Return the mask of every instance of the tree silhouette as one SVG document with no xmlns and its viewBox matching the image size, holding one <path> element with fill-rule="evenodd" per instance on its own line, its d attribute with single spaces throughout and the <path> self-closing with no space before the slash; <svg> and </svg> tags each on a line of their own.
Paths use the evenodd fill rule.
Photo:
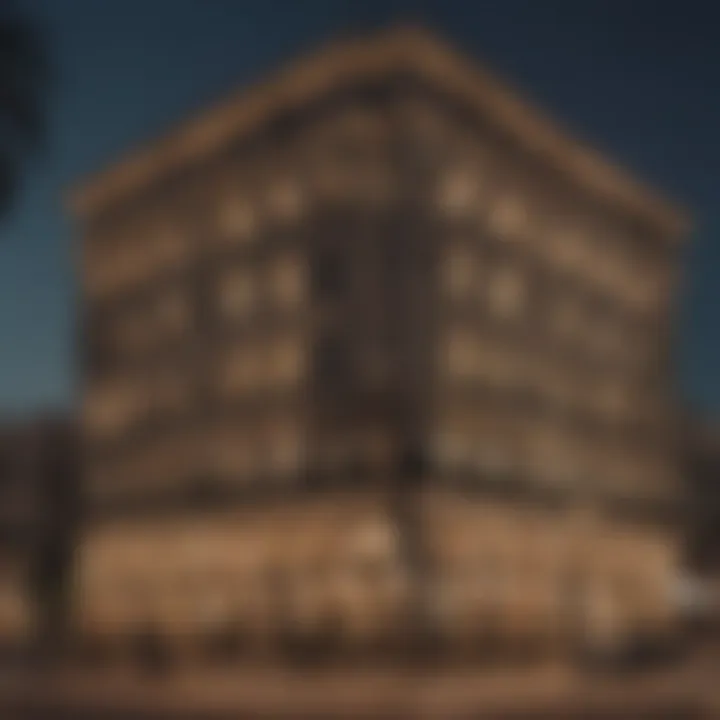
<svg viewBox="0 0 720 720">
<path fill-rule="evenodd" d="M 7 212 L 18 188 L 22 167 L 32 152 L 38 148 L 44 136 L 44 111 L 43 100 L 45 95 L 47 76 L 46 58 L 38 32 L 28 21 L 16 15 L 5 13 L 0 16 L 0 217 Z"/>
</svg>

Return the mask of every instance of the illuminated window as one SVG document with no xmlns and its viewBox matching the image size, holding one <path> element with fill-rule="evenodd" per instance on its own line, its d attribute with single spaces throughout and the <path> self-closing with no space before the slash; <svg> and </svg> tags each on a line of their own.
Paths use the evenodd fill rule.
<svg viewBox="0 0 720 720">
<path fill-rule="evenodd" d="M 148 240 L 148 254 L 152 256 L 151 259 L 152 265 L 157 269 L 162 269 L 168 267 L 175 266 L 181 263 L 187 258 L 190 248 L 189 239 L 186 233 L 175 227 L 165 227 L 158 232 L 157 235 Z"/>
<path fill-rule="evenodd" d="M 335 383 L 346 383 L 352 380 L 353 372 L 353 359 L 346 339 L 336 332 L 327 332 L 317 340 L 314 352 L 314 370 L 318 377 L 323 378 L 326 382 Z"/>
<path fill-rule="evenodd" d="M 585 323 L 581 306 L 577 299 L 569 297 L 557 298 L 553 304 L 549 320 L 552 328 L 559 336 L 566 338 L 576 337 L 583 333 Z"/>
<path fill-rule="evenodd" d="M 157 329 L 163 334 L 167 333 L 172 335 L 180 333 L 184 331 L 188 328 L 190 317 L 190 310 L 186 301 L 181 295 L 176 293 L 163 296 L 158 301 L 154 311 L 154 318 L 157 325 Z"/>
<path fill-rule="evenodd" d="M 277 263 L 272 269 L 270 280 L 273 296 L 280 305 L 285 307 L 297 305 L 302 299 L 304 288 L 304 281 L 303 266 L 299 260 L 295 258 L 287 258 Z"/>
<path fill-rule="evenodd" d="M 241 394 L 249 391 L 259 384 L 261 360 L 258 355 L 256 348 L 251 347 L 237 348 L 226 356 L 222 362 L 219 375 L 220 384 L 223 391 L 232 394 Z"/>
<path fill-rule="evenodd" d="M 141 314 L 136 312 L 132 312 L 125 316 L 118 319 L 116 329 L 117 349 L 122 353 L 132 354 L 143 351 L 151 345 L 155 338 L 151 324 L 147 313 Z"/>
<path fill-rule="evenodd" d="M 255 233 L 257 221 L 255 213 L 249 202 L 236 198 L 229 198 L 221 207 L 219 219 L 220 233 L 224 240 L 235 242 L 244 242 L 250 240 Z"/>
<path fill-rule="evenodd" d="M 351 538 L 352 549 L 359 557 L 382 558 L 387 558 L 395 552 L 396 548 L 396 535 L 393 531 L 389 522 L 384 521 L 364 525 L 356 529 Z"/>
<path fill-rule="evenodd" d="M 302 441 L 296 428 L 291 425 L 286 427 L 281 426 L 274 431 L 271 447 L 271 454 L 270 461 L 274 470 L 282 473 L 291 472 L 298 470 L 302 459 Z"/>
<path fill-rule="evenodd" d="M 473 440 L 471 436 L 472 430 L 470 419 L 459 413 L 451 411 L 447 413 L 441 422 L 437 432 L 435 443 L 435 455 L 441 464 L 451 466 L 466 465 L 472 461 L 474 446 Z"/>
<path fill-rule="evenodd" d="M 85 404 L 85 423 L 87 428 L 91 433 L 99 435 L 112 435 L 121 431 L 141 416 L 146 411 L 146 401 L 142 389 L 127 383 L 117 383 L 91 389 L 88 393 Z"/>
<path fill-rule="evenodd" d="M 522 358 L 515 352 L 492 341 L 476 340 L 473 347 L 473 359 L 471 371 L 472 375 L 491 387 L 511 387 L 520 381 L 523 368 L 521 364 Z"/>
<path fill-rule="evenodd" d="M 564 483 L 570 481 L 574 476 L 576 465 L 571 448 L 565 436 L 559 429 L 548 427 L 544 425 L 537 425 L 534 430 L 530 445 L 534 468 L 539 477 L 546 481 L 553 483 Z"/>
<path fill-rule="evenodd" d="M 444 276 L 444 282 L 445 286 L 451 295 L 458 297 L 467 296 L 471 289 L 474 277 L 474 269 L 475 259 L 469 249 L 463 248 L 458 248 L 449 251 L 445 259 Z"/>
<path fill-rule="evenodd" d="M 478 196 L 479 188 L 477 179 L 472 172 L 465 170 L 455 170 L 446 174 L 441 178 L 437 192 L 437 203 L 442 210 L 451 214 L 459 214 L 471 212 L 478 202 Z"/>
<path fill-rule="evenodd" d="M 616 254 L 613 251 L 613 249 L 607 242 L 603 243 L 599 242 L 593 254 L 591 266 L 588 273 L 591 280 L 593 281 L 600 287 L 613 292 L 618 286 L 620 275 Z"/>
<path fill-rule="evenodd" d="M 297 183 L 289 180 L 285 180 L 276 183 L 271 187 L 268 198 L 270 207 L 275 217 L 287 221 L 295 219 L 301 214 L 303 207 L 303 199 L 300 187 Z"/>
<path fill-rule="evenodd" d="M 274 380 L 282 384 L 296 382 L 299 378 L 303 370 L 304 348 L 302 341 L 294 337 L 290 337 L 274 345 L 271 359 L 272 365 L 272 372 Z"/>
<path fill-rule="evenodd" d="M 311 281 L 313 293 L 318 299 L 331 301 L 337 299 L 342 293 L 347 282 L 345 257 L 339 248 L 335 246 L 326 246 L 317 249 L 312 261 L 311 276 Z"/>
<path fill-rule="evenodd" d="M 506 318 L 515 317 L 522 309 L 525 301 L 526 287 L 522 273 L 518 268 L 510 267 L 503 267 L 497 269 L 489 278 L 487 290 L 489 307 L 494 314 Z"/>
<path fill-rule="evenodd" d="M 653 275 L 652 271 L 644 274 L 638 273 L 630 280 L 627 283 L 625 294 L 633 306 L 642 311 L 648 311 L 658 305 L 662 297 L 663 281 Z"/>
<path fill-rule="evenodd" d="M 632 405 L 629 395 L 628 388 L 621 383 L 613 381 L 607 381 L 603 382 L 599 382 L 597 386 L 599 409 L 603 414 L 612 419 L 618 419 L 624 417 L 630 412 Z"/>
<path fill-rule="evenodd" d="M 527 221 L 525 206 L 519 198 L 511 195 L 500 197 L 494 204 L 489 215 L 489 223 L 491 231 L 495 233 L 501 238 L 511 239 L 520 235 Z"/>
<path fill-rule="evenodd" d="M 464 377 L 471 376 L 476 362 L 476 355 L 475 340 L 469 332 L 457 330 L 450 334 L 446 347 L 446 366 L 449 374 Z"/>
<path fill-rule="evenodd" d="M 212 445 L 213 450 L 212 459 L 217 471 L 222 475 L 246 477 L 252 469 L 251 444 L 250 439 L 241 427 L 234 433 L 221 433 L 213 440 Z"/>
<path fill-rule="evenodd" d="M 584 263 L 584 255 L 582 243 L 582 239 L 579 233 L 569 228 L 563 228 L 555 231 L 550 244 L 552 249 L 552 257 L 559 267 L 567 272 L 576 272 L 578 268 L 582 268 Z"/>
<path fill-rule="evenodd" d="M 116 292 L 122 288 L 139 282 L 145 278 L 148 272 L 152 270 L 152 258 L 147 249 L 137 243 L 131 243 L 127 241 L 119 242 L 116 247 L 104 257 L 102 265 L 98 268 L 97 277 L 99 290 L 103 295 Z"/>
<path fill-rule="evenodd" d="M 512 455 L 507 423 L 494 414 L 484 413 L 474 419 L 473 426 L 472 461 L 475 467 L 482 472 L 492 475 L 503 473 L 510 469 L 512 462 Z"/>
<path fill-rule="evenodd" d="M 248 271 L 244 270 L 239 270 L 228 275 L 221 280 L 219 290 L 221 307 L 223 312 L 231 317 L 241 317 L 247 315 L 251 310 L 254 300 L 254 289 L 252 277 Z"/>
</svg>

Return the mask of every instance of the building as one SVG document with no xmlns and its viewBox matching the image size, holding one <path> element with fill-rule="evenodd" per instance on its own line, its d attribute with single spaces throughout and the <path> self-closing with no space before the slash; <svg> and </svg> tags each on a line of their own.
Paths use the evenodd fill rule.
<svg viewBox="0 0 720 720">
<path fill-rule="evenodd" d="M 232 638 L 255 656 L 293 648 L 352 653 L 402 651 L 420 639 L 438 651 L 529 655 L 615 647 L 635 638 L 668 636 L 673 628 L 680 466 L 669 356 L 677 255 L 687 223 L 677 210 L 559 131 L 498 81 L 420 30 L 401 29 L 335 45 L 293 65 L 273 79 L 224 103 L 87 181 L 71 199 L 82 234 L 86 364 L 83 426 L 89 511 L 80 556 L 80 615 L 84 636 L 112 648 L 149 635 L 192 656 L 212 638 Z"/>
<path fill-rule="evenodd" d="M 709 646 L 717 648 L 717 630 L 720 625 L 720 492 L 718 485 L 720 474 L 720 437 L 716 423 L 700 417 L 695 417 L 685 423 L 684 438 L 684 457 L 686 469 L 687 505 L 685 532 L 684 563 L 687 575 L 686 592 L 687 615 L 695 631 L 694 644 L 702 648 Z"/>
<path fill-rule="evenodd" d="M 63 416 L 49 415 L 26 422 L 4 423 L 0 430 L 0 649 L 14 651 L 35 646 L 35 641 L 49 639 L 65 624 L 68 608 L 66 591 L 79 510 L 79 485 L 75 428 L 72 422 Z"/>
<path fill-rule="evenodd" d="M 703 575 L 714 575 L 720 572 L 720 487 L 717 482 L 720 475 L 720 435 L 716 424 L 695 420 L 686 431 L 685 458 L 688 467 L 687 476 L 690 503 L 687 562 L 690 567 Z"/>
</svg>

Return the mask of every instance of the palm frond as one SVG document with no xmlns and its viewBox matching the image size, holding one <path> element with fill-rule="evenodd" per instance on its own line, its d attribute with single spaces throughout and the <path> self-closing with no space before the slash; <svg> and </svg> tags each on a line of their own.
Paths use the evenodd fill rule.
<svg viewBox="0 0 720 720">
<path fill-rule="evenodd" d="M 39 34 L 26 20 L 13 16 L 0 17 L 0 216 L 6 212 L 15 196 L 22 173 L 22 167 L 29 153 L 41 145 L 45 135 L 45 116 L 43 100 L 47 86 L 47 63 Z"/>
</svg>

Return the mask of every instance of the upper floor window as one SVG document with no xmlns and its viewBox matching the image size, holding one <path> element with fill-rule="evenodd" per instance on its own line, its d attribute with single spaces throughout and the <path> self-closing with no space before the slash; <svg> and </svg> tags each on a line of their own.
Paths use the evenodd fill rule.
<svg viewBox="0 0 720 720">
<path fill-rule="evenodd" d="M 314 255 L 311 268 L 311 280 L 313 292 L 317 298 L 331 300 L 339 298 L 348 279 L 345 272 L 345 265 L 342 250 L 335 246 L 326 246 L 317 250 Z"/>
<path fill-rule="evenodd" d="M 161 415 L 171 415 L 178 414 L 188 409 L 192 400 L 191 385 L 188 378 L 179 373 L 173 373 L 165 371 L 158 377 L 154 378 L 148 401 L 154 411 Z"/>
<path fill-rule="evenodd" d="M 190 321 L 190 309 L 186 299 L 179 293 L 166 293 L 159 298 L 154 309 L 154 323 L 159 333 L 172 335 L 180 333 L 188 329 Z"/>
<path fill-rule="evenodd" d="M 435 454 L 438 461 L 442 464 L 450 467 L 463 465 L 471 461 L 473 453 L 473 443 L 467 428 L 460 428 L 453 421 L 449 421 L 441 427 L 437 435 L 435 446 Z"/>
<path fill-rule="evenodd" d="M 262 365 L 258 347 L 241 347 L 227 354 L 220 364 L 218 375 L 220 390 L 230 394 L 243 393 L 250 391 L 261 383 L 262 377 Z"/>
<path fill-rule="evenodd" d="M 458 297 L 463 297 L 468 295 L 471 289 L 474 278 L 476 260 L 469 248 L 460 248 L 449 249 L 445 258 L 444 269 L 444 285 L 451 295 Z"/>
<path fill-rule="evenodd" d="M 232 197 L 225 200 L 220 209 L 218 218 L 220 234 L 223 239 L 230 242 L 246 242 L 252 238 L 257 228 L 257 220 L 255 210 L 249 201 L 236 197 Z"/>
<path fill-rule="evenodd" d="M 520 268 L 508 265 L 496 269 L 488 279 L 487 289 L 488 293 L 488 303 L 492 313 L 503 318 L 511 318 L 517 316 L 522 309 L 525 301 L 526 291 L 525 279 Z"/>
<path fill-rule="evenodd" d="M 110 436 L 118 434 L 146 413 L 147 407 L 147 399 L 141 387 L 134 383 L 118 381 L 90 387 L 85 400 L 84 415 L 84 425 L 88 432 L 95 436 Z"/>
<path fill-rule="evenodd" d="M 300 185 L 297 182 L 287 179 L 274 183 L 270 188 L 268 194 L 268 203 L 271 211 L 274 217 L 282 221 L 288 221 L 296 219 L 302 212 L 304 203 L 304 199 Z"/>
<path fill-rule="evenodd" d="M 576 338 L 583 333 L 585 325 L 581 303 L 579 298 L 568 295 L 555 297 L 552 303 L 549 312 L 549 322 L 551 329 L 564 339 L 572 338 Z"/>
<path fill-rule="evenodd" d="M 500 197 L 495 200 L 490 210 L 488 220 L 492 232 L 496 234 L 502 239 L 511 239 L 519 236 L 522 232 L 527 221 L 527 213 L 526 208 L 520 198 L 515 195 L 508 194 Z"/>
<path fill-rule="evenodd" d="M 478 179 L 474 173 L 467 169 L 455 169 L 441 176 L 437 190 L 437 204 L 442 211 L 455 215 L 469 213 L 477 206 L 479 195 L 479 184 Z"/>
<path fill-rule="evenodd" d="M 273 344 L 271 349 L 269 361 L 272 367 L 272 374 L 274 381 L 281 384 L 294 382 L 298 380 L 303 370 L 304 352 L 304 347 L 302 339 L 291 336 Z"/>
<path fill-rule="evenodd" d="M 252 471 L 252 444 L 248 435 L 248 430 L 244 428 L 235 428 L 236 432 L 231 433 L 227 432 L 221 433 L 212 438 L 210 445 L 212 449 L 212 457 L 215 470 L 222 475 L 227 475 L 244 477 Z"/>
<path fill-rule="evenodd" d="M 295 257 L 288 257 L 280 260 L 270 269 L 270 282 L 272 295 L 281 306 L 293 306 L 299 304 L 302 298 L 304 289 L 304 267 L 301 260 Z"/>
<path fill-rule="evenodd" d="M 231 317 L 239 317 L 247 315 L 251 311 L 255 298 L 255 289 L 252 275 L 249 270 L 242 268 L 225 275 L 219 282 L 219 299 L 222 312 Z"/>
<path fill-rule="evenodd" d="M 315 373 L 325 382 L 346 382 L 350 380 L 351 366 L 351 360 L 348 346 L 344 339 L 336 333 L 329 333 L 319 339 L 315 348 L 314 356 Z"/>
<path fill-rule="evenodd" d="M 269 460 L 274 470 L 281 472 L 289 472 L 298 470 L 301 462 L 302 454 L 302 439 L 299 433 L 297 426 L 291 423 L 285 423 L 273 429 L 271 443 Z"/>
<path fill-rule="evenodd" d="M 152 264 L 158 268 L 173 267 L 185 261 L 190 252 L 190 239 L 187 232 L 179 227 L 168 225 L 160 227 L 147 244 L 149 253 L 152 257 Z"/>
<path fill-rule="evenodd" d="M 451 332 L 447 340 L 446 351 L 446 367 L 448 372 L 454 375 L 463 376 L 471 376 L 476 365 L 476 343 L 474 337 L 468 330 L 457 329 Z"/>
<path fill-rule="evenodd" d="M 532 465 L 541 478 L 553 483 L 571 481 L 576 471 L 576 462 L 572 447 L 566 434 L 558 428 L 548 426 L 547 423 L 535 425 L 530 442 L 531 454 L 533 458 Z"/>
</svg>

